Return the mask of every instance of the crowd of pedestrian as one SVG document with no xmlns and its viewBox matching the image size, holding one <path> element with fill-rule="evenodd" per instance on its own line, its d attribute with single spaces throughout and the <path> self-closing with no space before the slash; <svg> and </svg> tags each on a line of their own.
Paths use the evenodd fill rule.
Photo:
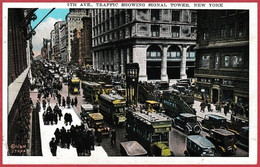
<svg viewBox="0 0 260 167">
<path fill-rule="evenodd" d="M 249 107 L 248 105 L 244 105 L 232 102 L 233 101 L 226 101 L 228 102 L 222 101 L 224 102 L 217 102 L 215 105 L 215 110 L 217 113 L 221 113 L 223 112 L 226 117 L 228 113 L 230 113 L 234 115 L 239 115 L 244 116 L 248 118 L 249 114 Z M 206 100 L 203 100 L 200 104 L 200 112 L 205 112 L 205 110 L 206 108 L 208 112 L 213 112 L 212 104 L 208 102 L 207 98 Z"/>
<path fill-rule="evenodd" d="M 53 156 L 56 156 L 57 145 L 58 146 L 62 148 L 70 149 L 70 146 L 75 147 L 77 151 L 77 155 L 80 156 L 90 156 L 91 154 L 91 150 L 94 150 L 95 141 L 94 143 L 95 138 L 93 132 L 94 131 L 86 130 L 84 125 L 83 124 L 79 126 L 77 124 L 76 126 L 72 125 L 71 126 L 70 128 L 66 130 L 65 127 L 60 128 L 62 129 L 57 128 L 54 133 L 55 138 L 52 138 L 51 142 L 50 140 L 50 149 L 52 153 Z M 56 146 L 56 150 L 51 148 L 55 148 Z"/>
</svg>

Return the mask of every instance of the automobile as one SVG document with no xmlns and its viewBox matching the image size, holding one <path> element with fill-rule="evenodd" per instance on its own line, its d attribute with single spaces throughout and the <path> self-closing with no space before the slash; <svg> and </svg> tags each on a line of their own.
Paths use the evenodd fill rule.
<svg viewBox="0 0 260 167">
<path fill-rule="evenodd" d="M 213 129 L 218 128 L 225 129 L 227 124 L 227 122 L 226 118 L 215 114 L 207 114 L 201 122 L 201 124 L 204 128 L 209 129 Z"/>
<path fill-rule="evenodd" d="M 249 145 L 249 127 L 247 126 L 243 127 L 242 127 L 240 132 L 239 133 L 236 137 L 237 137 L 237 145 L 241 148 L 247 151 L 248 151 Z"/>
<path fill-rule="evenodd" d="M 184 151 L 185 156 L 214 156 L 215 151 L 215 147 L 213 143 L 203 136 L 201 135 L 191 135 L 187 137 L 186 149 L 188 149 Z"/>
<path fill-rule="evenodd" d="M 181 113 L 180 115 L 175 118 L 173 118 L 172 123 L 172 127 L 178 128 L 184 131 L 184 133 L 188 135 L 189 134 L 200 134 L 201 130 L 201 128 L 198 123 L 197 120 L 197 116 L 193 114 L 187 113 Z"/>
<path fill-rule="evenodd" d="M 86 123 L 87 122 L 87 118 L 89 113 L 93 113 L 93 108 L 94 108 L 92 104 L 82 104 L 81 107 L 81 111 L 80 115 L 83 122 Z"/>
<path fill-rule="evenodd" d="M 147 151 L 143 148 L 143 146 L 136 141 L 128 141 L 126 142 L 121 142 L 120 145 L 120 151 L 122 156 L 146 156 L 148 155 Z"/>
<path fill-rule="evenodd" d="M 235 135 L 234 133 L 229 131 L 225 129 L 213 129 L 211 130 L 210 131 L 210 136 L 206 136 L 207 140 L 208 139 L 215 145 L 216 149 L 215 155 L 234 155 L 236 154 L 237 146 L 235 145 L 236 141 L 235 139 Z"/>
<path fill-rule="evenodd" d="M 90 128 L 94 128 L 96 132 L 97 131 L 101 131 L 102 135 L 105 136 L 109 136 L 110 130 L 110 128 L 106 126 L 104 126 L 104 118 L 102 114 L 100 113 L 87 113 L 87 124 L 88 124 Z"/>
</svg>

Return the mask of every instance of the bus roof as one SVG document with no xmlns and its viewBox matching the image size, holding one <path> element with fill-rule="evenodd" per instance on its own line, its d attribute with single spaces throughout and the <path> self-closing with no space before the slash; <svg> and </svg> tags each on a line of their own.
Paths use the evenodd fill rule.
<svg viewBox="0 0 260 167">
<path fill-rule="evenodd" d="M 90 113 L 89 116 L 90 117 L 95 120 L 103 120 L 103 115 L 100 113 Z"/>
<path fill-rule="evenodd" d="M 219 134 L 223 136 L 227 136 L 234 135 L 234 133 L 225 129 L 212 129 L 211 131 Z"/>
<path fill-rule="evenodd" d="M 133 116 L 141 121 L 142 121 L 148 124 L 149 125 L 153 123 L 165 121 L 170 121 L 171 119 L 167 116 L 162 113 L 150 112 L 152 113 L 146 112 L 133 112 Z"/>
<path fill-rule="evenodd" d="M 100 96 L 101 98 L 106 100 L 112 102 L 116 100 L 124 100 L 124 98 L 118 94 L 101 94 Z"/>
<path fill-rule="evenodd" d="M 146 100 L 147 103 L 152 104 L 158 104 L 158 102 L 150 100 Z"/>
<path fill-rule="evenodd" d="M 99 86 L 101 85 L 95 82 L 90 82 L 84 81 L 82 82 L 84 85 L 91 86 Z"/>
<path fill-rule="evenodd" d="M 79 78 L 75 77 L 76 78 L 72 78 L 71 81 L 74 82 L 79 82 L 80 81 Z"/>
<path fill-rule="evenodd" d="M 147 153 L 147 151 L 136 141 L 126 141 L 128 142 L 123 142 L 119 144 L 124 148 L 124 149 L 127 155 L 130 156 L 135 156 L 146 155 Z"/>
</svg>

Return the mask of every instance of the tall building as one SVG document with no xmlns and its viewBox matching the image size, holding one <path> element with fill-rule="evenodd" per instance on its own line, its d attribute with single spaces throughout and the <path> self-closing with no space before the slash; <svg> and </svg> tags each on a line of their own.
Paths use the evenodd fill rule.
<svg viewBox="0 0 260 167">
<path fill-rule="evenodd" d="M 74 29 L 78 29 L 78 30 L 82 29 L 83 25 L 82 18 L 90 15 L 89 9 L 70 9 L 70 11 L 66 16 L 67 27 L 68 37 L 67 57 L 68 57 L 67 60 L 69 62 L 71 58 L 71 40 L 73 40 L 74 39 L 73 34 Z"/>
<path fill-rule="evenodd" d="M 49 59 L 50 61 L 51 57 L 51 41 L 52 40 L 43 38 L 43 47 L 41 49 L 41 54 L 44 60 L 45 59 Z"/>
<path fill-rule="evenodd" d="M 54 59 L 57 60 L 61 60 L 61 35 L 60 28 L 65 24 L 67 23 L 64 21 L 59 21 L 55 23 L 54 26 L 55 35 L 54 36 L 54 41 L 53 45 L 54 51 Z"/>
<path fill-rule="evenodd" d="M 92 24 L 93 30 L 92 34 L 93 52 L 93 60 L 94 68 L 97 69 L 111 71 L 116 71 L 123 74 L 125 71 L 125 65 L 130 62 L 139 63 L 140 70 L 139 79 L 143 81 L 152 80 L 159 80 L 166 81 L 173 79 L 193 77 L 194 73 L 194 68 L 195 56 L 193 48 L 195 47 L 196 35 L 196 29 L 197 13 L 193 10 L 181 10 L 159 9 L 94 9 L 92 15 Z"/>
<path fill-rule="evenodd" d="M 74 32 L 74 38 L 75 39 L 71 40 L 71 60 L 70 62 L 74 64 L 77 64 L 78 66 L 79 62 L 79 57 L 82 57 L 82 41 L 81 30 L 74 29 L 73 34 Z"/>
<path fill-rule="evenodd" d="M 79 65 L 81 66 L 92 65 L 92 21 L 91 17 L 83 17 L 82 19 L 83 23 L 82 34 L 82 53 L 80 58 L 79 56 Z"/>
<path fill-rule="evenodd" d="M 8 8 L 8 21 L 7 19 L 8 26 L 8 81 L 4 81 L 8 83 L 8 102 L 7 111 L 2 111 L 8 113 L 8 136 L 7 143 L 4 143 L 4 145 L 8 146 L 8 155 L 29 155 L 31 152 L 30 147 L 31 149 L 32 130 L 34 130 L 30 123 L 32 120 L 31 113 L 32 111 L 30 103 L 30 96 L 29 92 L 30 84 L 28 76 L 30 69 L 30 58 L 33 54 L 32 49 L 32 42 L 31 38 L 33 34 L 32 29 L 30 25 L 31 20 L 37 19 L 34 13 L 37 9 L 21 9 L 12 9 Z M 22 146 L 23 150 L 21 148 Z"/>
<path fill-rule="evenodd" d="M 51 44 L 51 58 L 49 59 L 53 60 L 54 58 L 54 54 L 55 56 L 54 52 L 54 48 L 55 38 L 55 30 L 54 29 L 50 32 Z"/>
<path fill-rule="evenodd" d="M 197 96 L 199 97 L 203 96 L 208 98 L 212 103 L 227 101 L 231 100 L 239 104 L 248 105 L 249 91 L 249 11 L 245 10 L 198 10 L 198 34 L 196 50 L 196 62 L 195 66 L 196 68 L 195 72 Z"/>
<path fill-rule="evenodd" d="M 62 24 L 60 28 L 60 49 L 61 59 L 63 62 L 67 62 L 67 57 L 68 59 L 67 55 L 68 55 L 67 51 L 68 43 L 68 33 L 67 26 L 67 22 L 64 23 L 66 24 Z"/>
</svg>

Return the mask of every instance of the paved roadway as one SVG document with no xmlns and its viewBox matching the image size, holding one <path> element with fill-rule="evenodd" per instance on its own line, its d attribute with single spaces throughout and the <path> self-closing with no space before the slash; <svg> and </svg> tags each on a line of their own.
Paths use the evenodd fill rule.
<svg viewBox="0 0 260 167">
<path fill-rule="evenodd" d="M 116 146 L 111 146 L 110 138 L 109 136 L 105 137 L 104 135 L 101 145 L 104 149 L 106 152 L 108 156 L 119 156 L 120 154 L 120 150 L 119 146 L 121 141 L 122 142 L 127 141 L 125 137 L 126 134 L 125 127 L 113 127 L 107 123 L 105 121 L 105 126 L 109 126 L 111 128 L 115 128 L 117 133 L 117 141 Z M 184 151 L 186 148 L 186 140 L 187 136 L 182 132 L 181 131 L 173 128 L 169 135 L 169 146 L 175 155 L 176 156 L 184 156 Z M 76 96 L 77 96 L 78 100 L 78 104 L 77 107 L 74 107 L 76 115 L 80 118 L 80 114 L 81 110 L 80 106 L 87 103 L 83 98 L 83 91 L 84 90 L 80 89 L 80 93 L 79 95 L 69 95 L 74 98 Z M 199 108 L 200 102 L 196 100 L 193 106 L 197 111 L 197 115 L 201 118 L 203 118 L 206 113 L 207 115 L 207 110 L 203 113 L 199 112 L 200 106 Z M 63 84 L 63 88 L 60 92 L 62 97 L 65 97 L 65 100 L 68 95 L 68 88 L 67 84 Z M 238 148 L 237 152 L 235 156 L 241 157 L 245 157 L 249 155 L 248 152 L 245 151 L 239 148 Z M 218 115 L 224 116 L 228 119 L 230 119 L 230 115 L 229 113 L 226 117 L 223 112 L 222 113 L 218 113 Z M 209 135 L 205 132 L 203 131 L 200 133 L 204 136 Z M 57 103 L 56 99 L 51 99 L 51 103 Z M 37 96 L 37 93 L 35 93 L 35 96 Z M 214 109 L 214 105 L 212 108 Z"/>
</svg>

